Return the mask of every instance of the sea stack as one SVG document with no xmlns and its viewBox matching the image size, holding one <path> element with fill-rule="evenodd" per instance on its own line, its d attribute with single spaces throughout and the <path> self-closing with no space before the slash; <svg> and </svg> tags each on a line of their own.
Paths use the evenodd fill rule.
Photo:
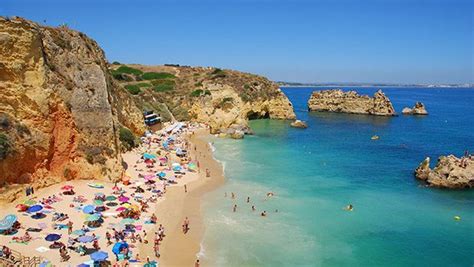
<svg viewBox="0 0 474 267">
<path fill-rule="evenodd" d="M 416 102 L 414 107 L 413 108 L 405 107 L 402 111 L 403 114 L 408 115 L 428 115 L 428 113 L 423 103 L 421 102 Z"/>
<path fill-rule="evenodd" d="M 458 189 L 470 188 L 474 188 L 474 160 L 471 155 L 458 158 L 453 155 L 439 157 L 437 164 L 432 170 L 430 167 L 430 158 L 428 157 L 423 161 L 420 164 L 415 171 L 416 178 L 424 181 L 429 185 L 434 187 Z"/>
<path fill-rule="evenodd" d="M 328 90 L 314 91 L 308 101 L 308 111 L 332 112 L 341 113 L 364 114 L 382 116 L 392 116 L 396 115 L 390 99 L 379 89 L 372 98 L 366 95 L 360 95 L 354 91 L 345 92 L 340 89 L 334 89 L 332 90 Z"/>
<path fill-rule="evenodd" d="M 298 120 L 294 120 L 296 121 L 293 121 L 290 125 L 295 128 L 302 128 L 304 129 L 308 127 L 306 123 L 304 121 Z"/>
</svg>

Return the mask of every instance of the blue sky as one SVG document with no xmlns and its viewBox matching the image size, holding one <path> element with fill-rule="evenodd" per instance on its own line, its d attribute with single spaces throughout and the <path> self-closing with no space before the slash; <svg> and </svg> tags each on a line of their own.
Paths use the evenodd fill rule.
<svg viewBox="0 0 474 267">
<path fill-rule="evenodd" d="M 356 0 L 298 1 L 206 0 L 184 1 L 110 1 L 88 0 L 76 1 L 28 0 L 1 0 L 0 5 L 0 14 L 6 16 L 16 15 L 53 26 L 66 23 L 72 28 L 82 31 L 97 41 L 105 51 L 108 59 L 128 63 L 154 64 L 175 63 L 197 66 L 214 66 L 261 74 L 275 80 L 310 82 L 390 82 L 413 83 L 455 83 L 474 82 L 474 17 L 474 0 L 436 0 L 428 1 L 388 0 L 370 1 Z"/>
</svg>

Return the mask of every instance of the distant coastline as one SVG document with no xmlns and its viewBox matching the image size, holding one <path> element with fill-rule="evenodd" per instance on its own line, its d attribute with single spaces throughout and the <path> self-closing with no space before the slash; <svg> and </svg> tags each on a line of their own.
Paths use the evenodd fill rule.
<svg viewBox="0 0 474 267">
<path fill-rule="evenodd" d="M 410 88 L 414 87 L 419 88 L 474 88 L 474 84 L 467 83 L 465 84 L 400 84 L 378 83 L 349 83 L 351 82 L 345 83 L 301 83 L 295 82 L 275 81 L 281 87 L 399 87 Z"/>
</svg>

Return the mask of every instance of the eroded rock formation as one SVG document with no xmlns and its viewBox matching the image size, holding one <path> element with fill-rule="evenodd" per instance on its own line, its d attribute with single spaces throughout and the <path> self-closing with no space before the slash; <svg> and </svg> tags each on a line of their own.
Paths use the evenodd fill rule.
<svg viewBox="0 0 474 267">
<path fill-rule="evenodd" d="M 437 164 L 432 170 L 430 167 L 430 158 L 428 157 L 419 165 L 415 171 L 416 178 L 424 181 L 431 186 L 443 188 L 454 188 L 458 189 L 465 188 L 474 188 L 474 160 L 472 156 L 458 158 L 453 155 L 439 157 Z"/>
<path fill-rule="evenodd" d="M 0 18 L 0 128 L 0 136 L 8 148 L 4 157 L 0 158 L 0 187 L 13 183 L 33 183 L 38 186 L 42 186 L 66 179 L 107 178 L 116 179 L 121 173 L 120 143 L 118 139 L 118 129 L 122 125 L 139 134 L 144 131 L 141 112 L 134 104 L 127 92 L 112 79 L 108 72 L 104 54 L 96 42 L 90 39 L 82 33 L 63 27 L 55 28 L 45 27 L 20 18 L 10 19 Z"/>
<path fill-rule="evenodd" d="M 428 113 L 423 103 L 419 102 L 416 102 L 414 107 L 413 108 L 405 107 L 402 111 L 403 114 L 410 115 L 428 115 Z"/>
<path fill-rule="evenodd" d="M 114 65 L 112 71 L 117 80 L 126 86 L 140 86 L 139 90 L 133 91 L 135 94 L 134 98 L 138 105 L 162 115 L 171 112 L 173 116 L 164 116 L 169 118 L 174 117 L 178 120 L 187 120 L 207 123 L 210 127 L 212 133 L 240 137 L 240 134 L 233 134 L 237 130 L 247 134 L 251 132 L 247 122 L 252 119 L 266 118 L 275 119 L 296 119 L 292 104 L 276 84 L 263 77 L 257 75 L 230 70 L 221 70 L 216 68 L 200 67 L 176 66 Z M 127 79 L 123 79 L 122 71 L 132 72 L 132 74 L 126 74 Z M 154 74 L 157 78 L 151 78 Z M 164 103 L 167 108 L 163 108 Z"/>
<path fill-rule="evenodd" d="M 335 112 L 342 113 L 367 114 L 372 115 L 387 116 L 391 116 L 395 115 L 395 111 L 389 98 L 379 89 L 372 98 L 366 95 L 360 95 L 354 91 L 345 92 L 339 89 L 335 89 L 331 90 L 314 91 L 311 96 L 308 102 L 308 110 L 312 111 Z"/>
<path fill-rule="evenodd" d="M 296 120 L 294 121 L 290 124 L 292 127 L 299 128 L 306 128 L 308 127 L 306 123 L 300 120 Z"/>
</svg>

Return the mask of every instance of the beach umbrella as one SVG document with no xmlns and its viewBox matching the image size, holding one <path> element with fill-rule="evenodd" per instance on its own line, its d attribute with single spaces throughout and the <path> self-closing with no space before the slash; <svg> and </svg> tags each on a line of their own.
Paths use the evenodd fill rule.
<svg viewBox="0 0 474 267">
<path fill-rule="evenodd" d="M 96 188 L 99 189 L 104 188 L 104 185 L 100 183 L 88 183 L 88 186 L 92 188 Z"/>
<path fill-rule="evenodd" d="M 90 214 L 94 212 L 96 207 L 93 205 L 87 205 L 83 207 L 83 212 L 87 214 Z"/>
<path fill-rule="evenodd" d="M 146 159 L 144 162 L 148 165 L 149 164 L 153 164 L 154 163 L 153 160 L 149 159 Z"/>
<path fill-rule="evenodd" d="M 44 261 L 38 266 L 41 267 L 52 267 L 53 266 L 51 262 L 49 261 Z"/>
<path fill-rule="evenodd" d="M 68 191 L 74 188 L 74 186 L 70 185 L 64 185 L 64 186 L 60 188 L 63 190 L 64 190 Z"/>
<path fill-rule="evenodd" d="M 103 251 L 96 251 L 90 255 L 91 260 L 95 261 L 93 262 L 98 262 L 105 261 L 108 257 L 108 253 Z"/>
<path fill-rule="evenodd" d="M 77 240 L 81 243 L 89 243 L 95 240 L 96 239 L 92 236 L 84 235 L 85 236 L 80 236 Z"/>
<path fill-rule="evenodd" d="M 4 219 L 0 220 L 0 230 L 7 230 L 11 228 L 17 220 L 17 216 L 12 214 L 10 214 L 6 216 L 5 215 Z"/>
<path fill-rule="evenodd" d="M 22 203 L 28 206 L 32 206 L 32 205 L 36 204 L 36 201 L 32 200 L 33 199 L 30 199 L 26 200 Z"/>
<path fill-rule="evenodd" d="M 96 194 L 95 192 L 95 197 L 104 197 L 105 195 L 105 194 L 101 192 L 97 192 Z"/>
<path fill-rule="evenodd" d="M 18 211 L 22 212 L 27 211 L 28 207 L 27 205 L 23 204 L 18 204 L 17 206 L 16 204 L 16 209 L 18 209 Z"/>
<path fill-rule="evenodd" d="M 157 156 L 148 153 L 144 153 L 143 156 L 145 159 L 155 159 L 156 157 Z"/>
<path fill-rule="evenodd" d="M 191 170 L 196 170 L 197 169 L 197 165 L 194 163 L 189 163 L 188 165 L 188 169 Z"/>
<path fill-rule="evenodd" d="M 112 252 L 115 254 L 119 254 L 124 248 L 128 248 L 130 246 L 125 242 L 119 242 L 115 243 L 112 249 Z"/>
<path fill-rule="evenodd" d="M 160 172 L 156 175 L 160 177 L 160 178 L 164 178 L 166 175 L 166 173 L 162 172 Z"/>
<path fill-rule="evenodd" d="M 124 207 L 120 207 L 115 210 L 119 212 L 126 210 L 126 208 Z"/>
<path fill-rule="evenodd" d="M 167 163 L 167 159 L 163 157 L 159 159 L 160 161 L 165 163 L 166 161 Z"/>
<path fill-rule="evenodd" d="M 43 206 L 39 205 L 32 205 L 34 206 L 30 206 L 27 211 L 28 212 L 30 213 L 37 212 L 43 209 Z"/>
<path fill-rule="evenodd" d="M 110 202 L 106 203 L 106 206 L 113 207 L 113 206 L 117 206 L 118 204 L 115 202 Z"/>
<path fill-rule="evenodd" d="M 98 221 L 101 217 L 101 215 L 99 214 L 89 214 L 91 215 L 87 215 L 85 220 L 89 222 L 96 221 Z"/>
<path fill-rule="evenodd" d="M 75 230 L 70 234 L 80 236 L 85 235 L 85 231 L 78 229 L 80 230 Z"/>
<path fill-rule="evenodd" d="M 45 240 L 51 242 L 59 240 L 61 237 L 61 235 L 57 234 L 48 234 L 45 238 Z"/>
<path fill-rule="evenodd" d="M 132 224 L 134 224 L 136 221 L 130 218 L 126 218 L 126 219 L 121 220 L 121 222 L 119 222 L 123 225 Z"/>
<path fill-rule="evenodd" d="M 76 266 L 77 267 L 90 267 L 90 265 L 88 264 L 82 263 Z"/>
<path fill-rule="evenodd" d="M 120 202 L 128 202 L 129 200 L 129 198 L 124 196 L 121 196 L 118 198 Z"/>
<path fill-rule="evenodd" d="M 105 200 L 108 201 L 113 201 L 117 199 L 118 198 L 112 195 L 110 195 L 106 197 Z"/>
<path fill-rule="evenodd" d="M 102 206 L 103 205 L 103 201 L 98 199 L 96 199 L 95 201 L 94 199 L 94 204 L 97 206 Z"/>
</svg>

